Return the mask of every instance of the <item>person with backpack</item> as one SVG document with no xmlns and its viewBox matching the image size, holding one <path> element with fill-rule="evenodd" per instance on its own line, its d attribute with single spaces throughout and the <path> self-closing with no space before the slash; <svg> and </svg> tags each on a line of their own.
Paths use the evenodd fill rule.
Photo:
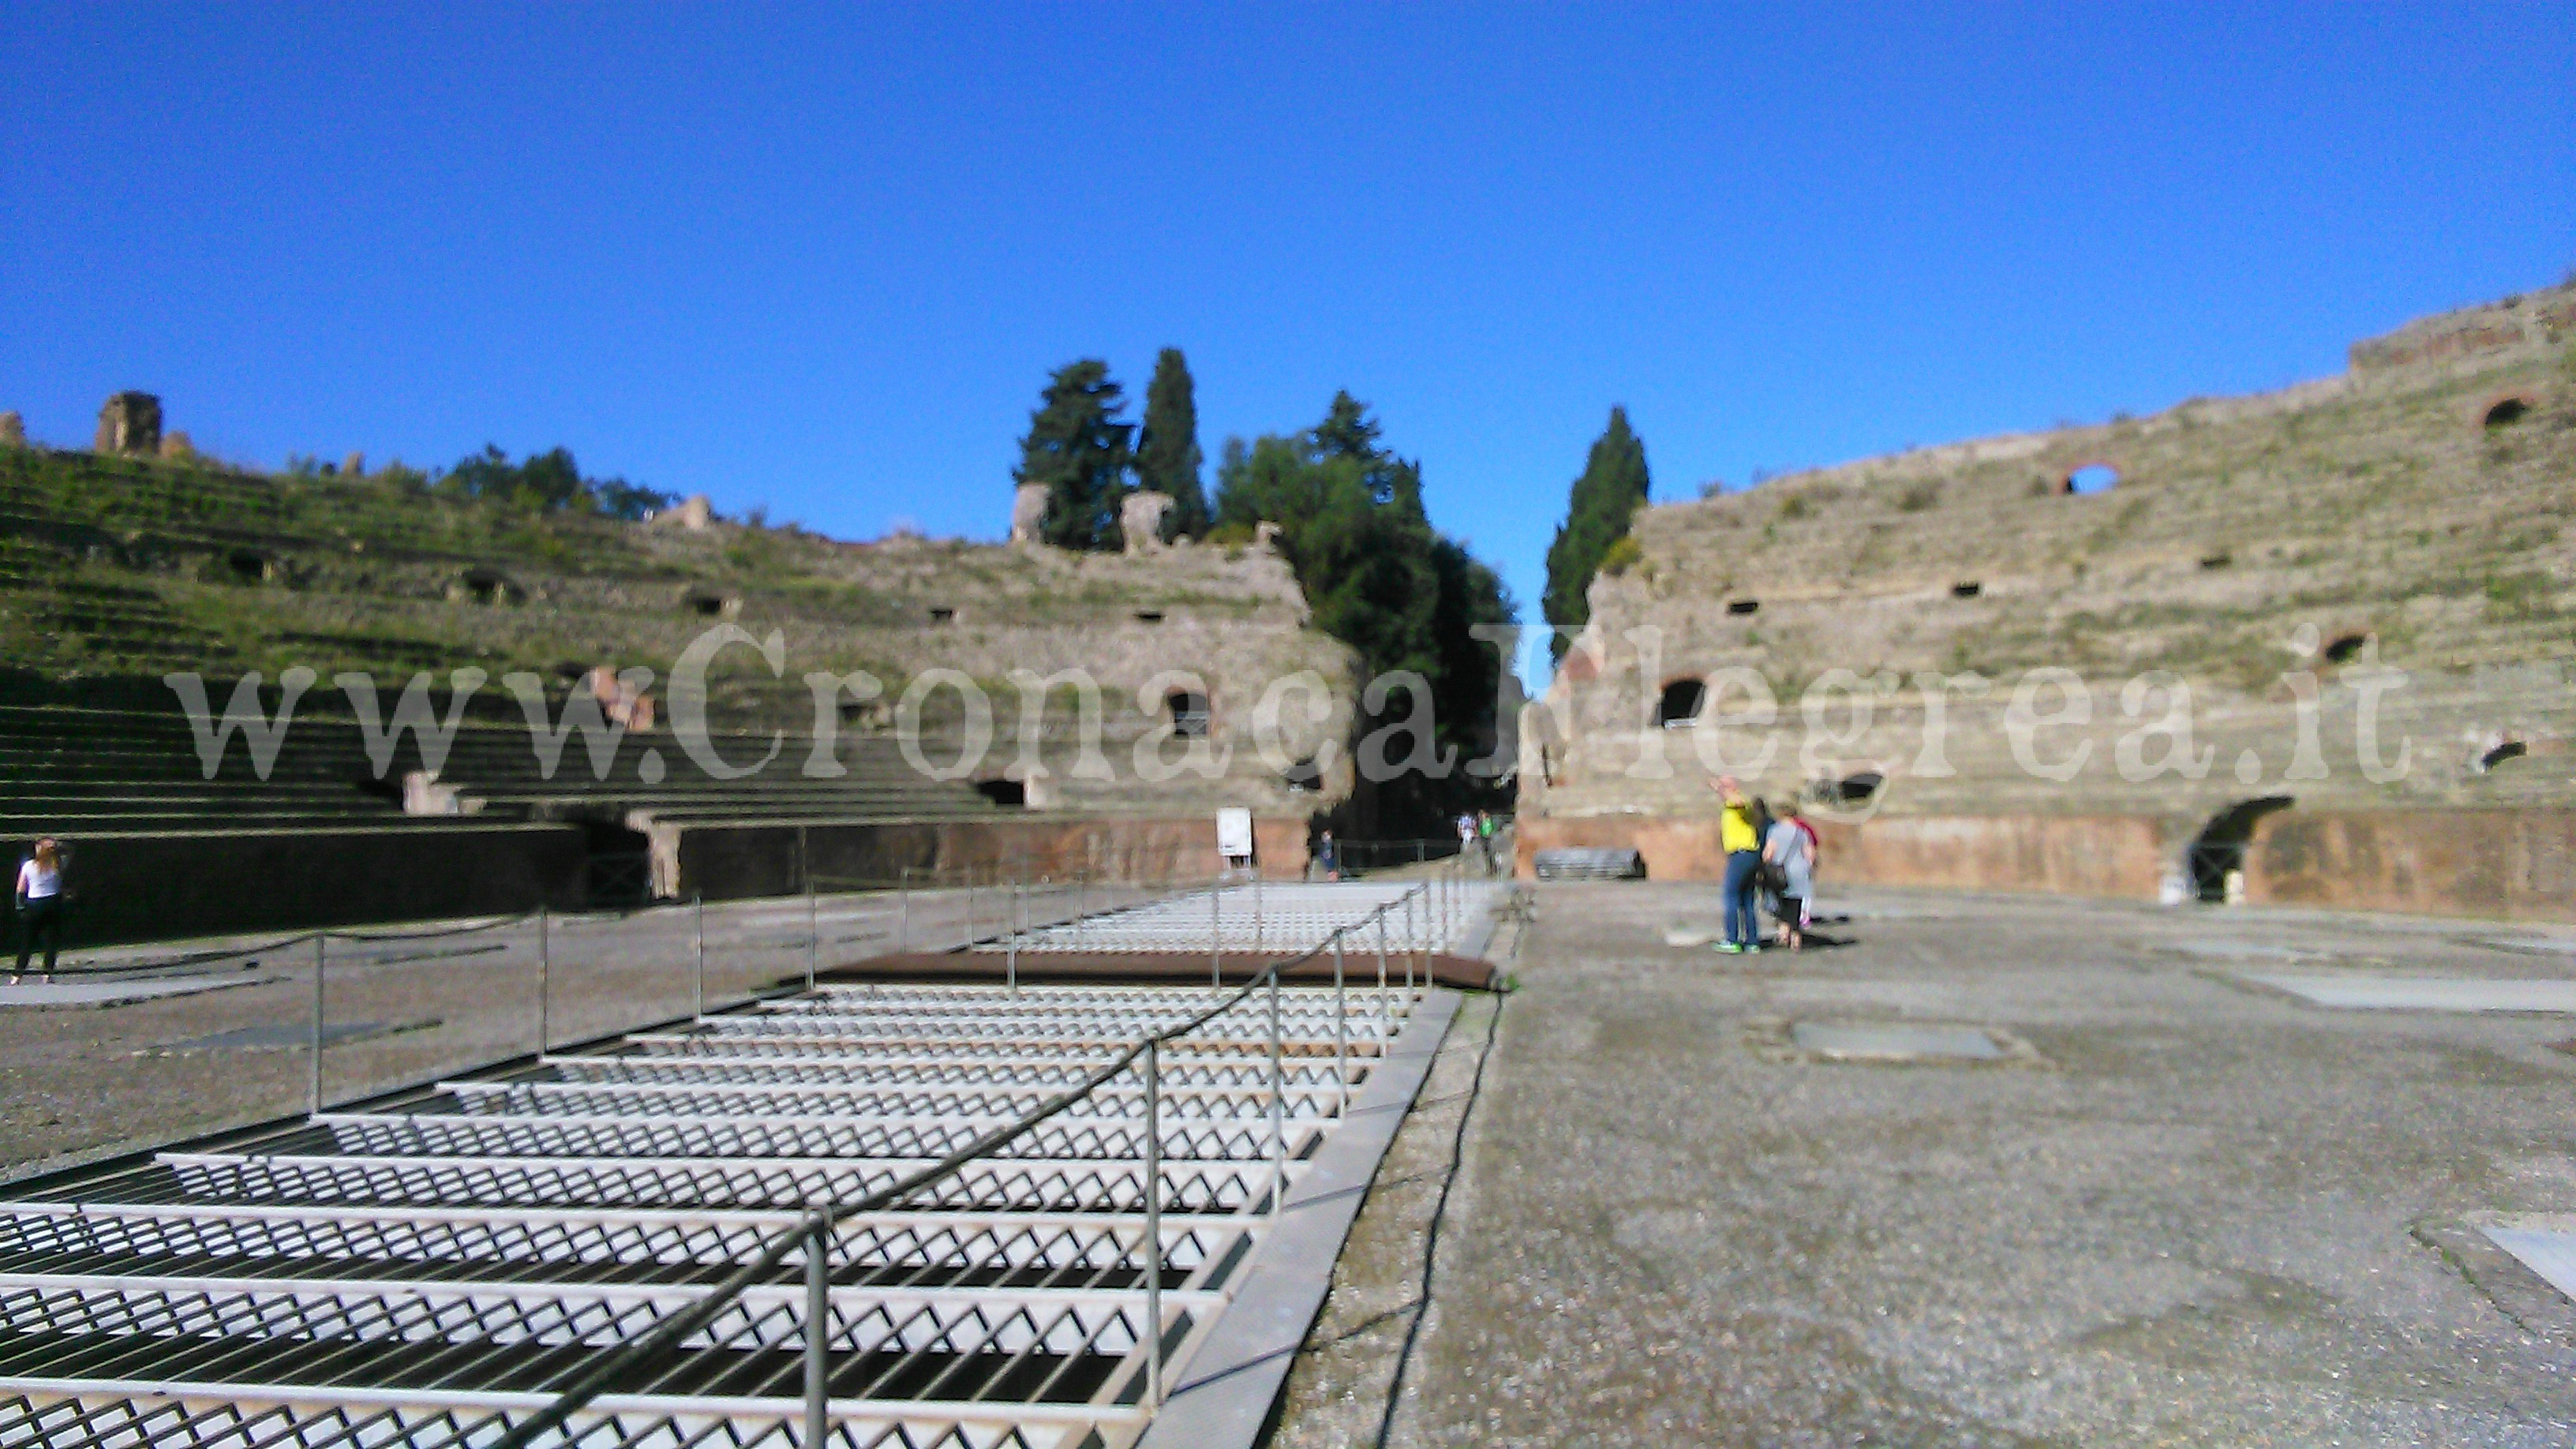
<svg viewBox="0 0 2576 1449">
<path fill-rule="evenodd" d="M 1757 908 L 1762 842 L 1753 822 L 1752 805 L 1736 776 L 1726 775 L 1707 783 L 1721 796 L 1720 842 L 1726 861 L 1723 882 L 1724 934 L 1713 949 L 1728 954 L 1759 952 Z"/>
<path fill-rule="evenodd" d="M 1780 944 L 1792 951 L 1803 950 L 1805 929 L 1813 891 L 1814 842 L 1794 803 L 1784 806 L 1783 816 L 1772 824 L 1765 838 L 1763 861 L 1774 882 L 1777 899 L 1774 913 Z"/>
</svg>

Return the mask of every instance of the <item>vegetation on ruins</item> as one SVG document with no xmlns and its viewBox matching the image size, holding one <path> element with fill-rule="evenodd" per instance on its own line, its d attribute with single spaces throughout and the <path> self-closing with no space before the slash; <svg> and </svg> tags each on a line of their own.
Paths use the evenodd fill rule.
<svg viewBox="0 0 2576 1449">
<path fill-rule="evenodd" d="M 481 453 L 470 455 L 433 481 L 401 468 L 393 480 L 400 484 L 418 484 L 445 496 L 496 501 L 537 513 L 587 513 L 625 521 L 638 521 L 678 500 L 675 495 L 628 483 L 623 477 L 599 479 L 583 477 L 571 452 L 560 446 L 514 464 L 497 445 L 488 445 Z"/>
<path fill-rule="evenodd" d="M 1162 348 L 1147 390 L 1143 423 L 1134 459 L 1134 470 L 1138 487 L 1167 494 L 1175 500 L 1163 523 L 1167 537 L 1203 537 L 1207 531 L 1210 513 L 1201 481 L 1203 455 L 1199 444 L 1193 380 L 1180 348 Z"/>
<path fill-rule="evenodd" d="M 1381 427 L 1348 392 L 1339 392 L 1316 427 L 1293 435 L 1228 440 L 1220 468 L 1216 513 L 1220 539 L 1265 521 L 1279 525 L 1279 545 L 1305 593 L 1316 626 L 1358 651 L 1368 677 L 1401 670 L 1420 674 L 1430 686 L 1438 749 L 1474 759 L 1492 746 L 1501 650 L 1469 632 L 1476 625 L 1509 623 L 1515 612 L 1498 575 L 1429 523 L 1422 505 L 1420 466 L 1381 446 Z M 1418 829 L 1489 784 L 1454 768 L 1441 780 L 1408 771 L 1381 799 L 1386 821 Z M 1364 722 L 1366 730 L 1419 713 L 1421 704 L 1394 690 Z"/>
<path fill-rule="evenodd" d="M 1131 457 L 1132 425 L 1121 420 L 1124 395 L 1101 359 L 1080 359 L 1055 370 L 1021 442 L 1022 459 L 1013 476 L 1019 485 L 1038 484 L 1048 488 L 1047 504 L 1039 535 L 1046 544 L 1076 550 L 1115 550 L 1122 546 L 1118 514 Z"/>
<path fill-rule="evenodd" d="M 1558 529 L 1547 555 L 1547 581 L 1541 607 L 1548 623 L 1567 630 L 1580 629 L 1590 618 L 1586 592 L 1613 544 L 1627 536 L 1633 515 L 1647 502 L 1650 480 L 1642 442 L 1633 432 L 1623 407 L 1613 406 L 1605 432 L 1592 445 L 1584 471 L 1571 486 L 1567 519 Z M 1552 656 L 1562 659 L 1571 636 L 1559 632 L 1552 641 Z"/>
</svg>

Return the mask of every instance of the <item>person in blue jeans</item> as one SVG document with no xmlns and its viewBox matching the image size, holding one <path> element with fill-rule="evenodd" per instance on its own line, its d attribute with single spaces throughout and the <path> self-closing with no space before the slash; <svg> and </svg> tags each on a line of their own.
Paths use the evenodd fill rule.
<svg viewBox="0 0 2576 1449">
<path fill-rule="evenodd" d="M 1736 776 L 1726 775 L 1708 783 L 1722 798 L 1721 843 L 1726 859 L 1724 879 L 1724 937 L 1714 948 L 1721 953 L 1759 952 L 1758 894 L 1763 846 L 1753 819 L 1752 805 Z"/>
</svg>

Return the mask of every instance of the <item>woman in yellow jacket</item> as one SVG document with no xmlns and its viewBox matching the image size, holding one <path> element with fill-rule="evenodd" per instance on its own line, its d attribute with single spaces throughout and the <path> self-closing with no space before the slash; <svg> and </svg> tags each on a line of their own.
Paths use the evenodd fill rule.
<svg viewBox="0 0 2576 1449">
<path fill-rule="evenodd" d="M 1726 775 L 1708 783 L 1722 798 L 1721 845 L 1726 857 L 1724 881 L 1724 938 L 1714 949 L 1728 954 L 1760 951 L 1757 895 L 1761 871 L 1761 843 L 1749 800 L 1736 776 Z"/>
</svg>

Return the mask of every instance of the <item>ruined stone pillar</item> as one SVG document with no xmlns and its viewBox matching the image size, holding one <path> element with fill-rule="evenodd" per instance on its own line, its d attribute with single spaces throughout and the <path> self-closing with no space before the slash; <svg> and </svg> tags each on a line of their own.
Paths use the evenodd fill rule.
<svg viewBox="0 0 2576 1449">
<path fill-rule="evenodd" d="M 1010 524 L 1009 542 L 1016 543 L 1040 543 L 1040 529 L 1043 521 L 1049 490 L 1045 484 L 1022 484 L 1015 491 Z"/>
<path fill-rule="evenodd" d="M 1128 495 L 1122 501 L 1120 523 L 1125 552 L 1132 554 L 1158 552 L 1164 547 L 1161 532 L 1164 517 L 1175 504 L 1170 495 L 1155 491 L 1139 491 Z"/>
</svg>

